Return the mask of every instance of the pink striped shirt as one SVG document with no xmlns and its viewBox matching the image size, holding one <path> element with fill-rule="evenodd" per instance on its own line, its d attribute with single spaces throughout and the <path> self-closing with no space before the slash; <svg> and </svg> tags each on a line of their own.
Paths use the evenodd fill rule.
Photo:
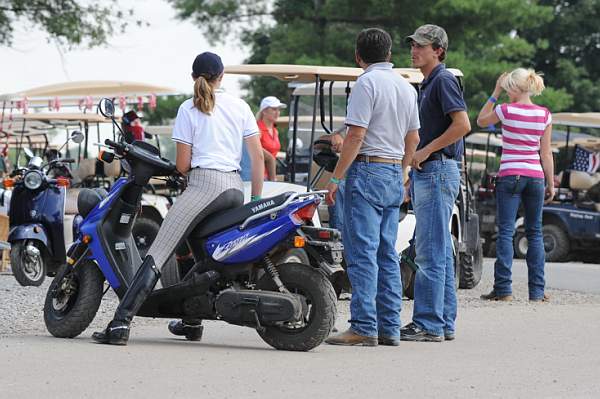
<svg viewBox="0 0 600 399">
<path fill-rule="evenodd" d="M 552 123 L 552 115 L 546 107 L 516 103 L 496 105 L 495 111 L 502 124 L 502 137 L 503 147 L 499 172 L 498 176 L 518 175 L 539 178 L 545 178 L 539 156 L 541 139 L 547 126 Z"/>
</svg>

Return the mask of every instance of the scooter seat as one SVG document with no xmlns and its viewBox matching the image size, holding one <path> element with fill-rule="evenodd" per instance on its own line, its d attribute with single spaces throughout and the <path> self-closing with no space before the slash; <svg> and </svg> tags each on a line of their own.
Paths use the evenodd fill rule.
<svg viewBox="0 0 600 399">
<path fill-rule="evenodd" d="M 260 212 L 282 205 L 293 192 L 288 192 L 276 196 L 251 202 L 241 207 L 217 212 L 207 217 L 196 227 L 192 231 L 189 236 L 190 239 L 200 239 L 205 238 L 215 233 L 226 229 L 237 224 L 241 224 L 246 219 Z"/>
</svg>

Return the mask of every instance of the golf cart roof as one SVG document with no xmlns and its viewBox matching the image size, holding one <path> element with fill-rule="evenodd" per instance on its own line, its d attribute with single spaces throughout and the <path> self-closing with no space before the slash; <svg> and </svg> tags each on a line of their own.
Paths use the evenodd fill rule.
<svg viewBox="0 0 600 399">
<path fill-rule="evenodd" d="M 111 119 L 105 117 L 99 114 L 91 113 L 33 113 L 22 115 L 19 117 L 27 121 L 38 121 L 50 124 L 57 123 L 79 122 L 98 123 L 111 123 Z"/>
<path fill-rule="evenodd" d="M 281 116 L 277 118 L 276 122 L 278 129 L 286 130 L 291 128 L 290 123 L 290 116 Z M 313 117 L 308 115 L 304 115 L 302 116 L 298 116 L 297 120 L 298 126 L 302 125 L 311 124 L 313 120 Z M 339 116 L 333 116 L 334 128 L 342 126 L 345 124 L 345 117 Z M 321 118 L 317 117 L 316 122 L 316 126 L 317 130 L 320 130 L 320 119 Z M 329 121 L 329 118 L 326 120 Z"/>
<path fill-rule="evenodd" d="M 149 125 L 144 128 L 145 132 L 150 133 L 148 134 L 163 136 L 167 136 L 171 137 L 173 132 L 173 127 L 175 126 L 169 125 Z"/>
<path fill-rule="evenodd" d="M 91 80 L 89 81 L 81 81 L 67 82 L 36 87 L 12 95 L 17 97 L 38 98 L 72 97 L 81 98 L 87 96 L 98 97 L 111 96 L 141 96 L 153 94 L 176 94 L 176 90 L 168 87 L 153 85 L 144 83 L 124 81 L 113 81 Z"/>
<path fill-rule="evenodd" d="M 552 123 L 555 125 L 562 125 L 579 127 L 600 128 L 600 112 L 591 112 L 589 113 L 556 113 L 552 115 Z"/>
<path fill-rule="evenodd" d="M 362 68 L 327 66 L 295 65 L 279 64 L 245 64 L 241 65 L 234 65 L 225 67 L 225 73 L 234 74 L 256 76 L 270 76 L 285 81 L 307 83 L 315 83 L 318 76 L 321 81 L 355 81 L 364 72 Z M 423 75 L 418 69 L 406 68 L 394 68 L 395 71 L 406 79 L 411 83 L 420 83 L 423 79 Z M 449 69 L 455 76 L 462 77 L 462 72 L 456 69 Z"/>
<path fill-rule="evenodd" d="M 589 149 L 600 150 L 600 138 L 592 137 L 594 136 L 590 136 L 585 138 L 573 138 L 569 140 L 569 146 L 571 147 L 577 145 L 584 147 Z M 562 140 L 560 141 L 552 141 L 551 146 L 554 148 L 559 149 L 566 146 L 566 140 Z"/>
<path fill-rule="evenodd" d="M 486 145 L 489 143 L 490 146 L 501 147 L 502 145 L 502 141 L 501 136 L 497 136 L 492 132 L 477 132 L 469 134 L 465 139 L 467 144 L 475 144 Z"/>
<path fill-rule="evenodd" d="M 304 84 L 296 85 L 291 95 L 298 96 L 313 96 L 315 89 L 315 83 L 310 83 L 308 84 Z M 354 82 L 333 81 L 332 94 L 334 96 L 346 96 L 346 90 L 348 83 L 351 89 L 354 85 Z M 325 94 L 328 95 L 329 93 L 329 84 L 325 88 Z"/>
</svg>

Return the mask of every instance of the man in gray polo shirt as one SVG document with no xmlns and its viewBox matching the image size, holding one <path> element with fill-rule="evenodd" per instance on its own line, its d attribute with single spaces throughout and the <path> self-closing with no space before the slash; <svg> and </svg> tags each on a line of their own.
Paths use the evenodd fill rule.
<svg viewBox="0 0 600 399">
<path fill-rule="evenodd" d="M 372 28 L 361 31 L 357 37 L 355 54 L 356 62 L 364 71 L 353 87 L 348 106 L 346 121 L 348 132 L 343 144 L 340 159 L 329 183 L 327 201 L 331 206 L 335 201 L 338 185 L 345 175 L 343 236 L 348 275 L 352 286 L 350 329 L 327 340 L 329 344 L 374 346 L 378 344 L 398 346 L 400 334 L 400 312 L 402 300 L 402 289 L 398 258 L 395 248 L 399 217 L 399 207 L 403 200 L 403 168 L 409 165 L 419 140 L 418 134 L 419 124 L 416 90 L 403 78 L 392 70 L 393 66 L 390 62 L 392 39 L 384 30 Z"/>
</svg>

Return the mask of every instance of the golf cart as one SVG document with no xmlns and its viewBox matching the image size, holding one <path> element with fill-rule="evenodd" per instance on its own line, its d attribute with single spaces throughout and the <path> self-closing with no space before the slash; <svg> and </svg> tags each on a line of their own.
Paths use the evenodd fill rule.
<svg viewBox="0 0 600 399">
<path fill-rule="evenodd" d="M 270 76 L 288 82 L 291 88 L 289 122 L 289 145 L 286 152 L 287 169 L 285 173 L 286 179 L 293 183 L 300 182 L 306 185 L 307 190 L 320 188 L 327 182 L 330 171 L 325 164 L 318 165 L 314 143 L 316 139 L 324 134 L 331 134 L 338 125 L 342 125 L 348 99 L 353 83 L 364 72 L 360 68 L 294 65 L 240 65 L 225 67 L 225 73 L 258 76 Z M 452 233 L 456 237 L 457 280 L 462 288 L 471 288 L 478 284 L 481 277 L 482 253 L 478 230 L 479 223 L 473 208 L 471 188 L 465 163 L 463 159 L 462 178 L 463 184 L 453 214 L 450 226 Z M 396 249 L 400 252 L 406 247 L 413 234 L 415 222 L 414 215 L 403 213 L 404 220 L 399 229 Z M 417 88 L 424 76 L 417 69 L 398 68 L 394 70 Z M 412 298 L 413 292 L 414 269 L 402 262 L 404 277 L 405 294 Z M 322 204 L 318 209 L 323 221 L 328 221 L 327 208 Z M 456 75 L 462 85 L 462 74 L 459 70 L 450 69 Z"/>
</svg>

